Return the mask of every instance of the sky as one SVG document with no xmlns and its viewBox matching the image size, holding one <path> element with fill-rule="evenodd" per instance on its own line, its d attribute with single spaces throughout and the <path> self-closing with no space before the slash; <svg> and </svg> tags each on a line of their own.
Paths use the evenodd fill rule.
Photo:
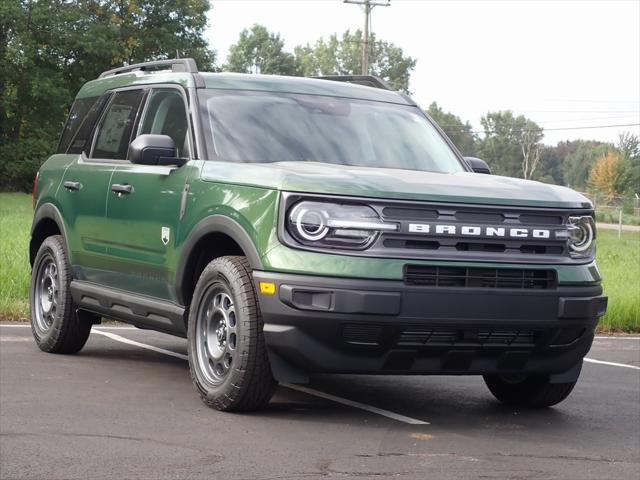
<svg viewBox="0 0 640 480">
<path fill-rule="evenodd" d="M 390 6 L 373 8 L 372 27 L 378 38 L 395 44 L 418 61 L 409 81 L 413 98 L 425 109 L 434 101 L 481 131 L 480 118 L 489 111 L 509 110 L 526 116 L 545 128 L 544 144 L 580 138 L 614 142 L 623 130 L 640 135 L 640 125 L 586 129 L 578 127 L 640 124 L 640 0 L 390 0 Z M 217 51 L 219 64 L 223 64 L 230 45 L 236 42 L 241 31 L 257 23 L 282 36 L 287 50 L 292 51 L 295 46 L 350 29 L 363 28 L 364 16 L 361 7 L 336 0 L 213 0 L 207 35 L 211 47 Z"/>
</svg>

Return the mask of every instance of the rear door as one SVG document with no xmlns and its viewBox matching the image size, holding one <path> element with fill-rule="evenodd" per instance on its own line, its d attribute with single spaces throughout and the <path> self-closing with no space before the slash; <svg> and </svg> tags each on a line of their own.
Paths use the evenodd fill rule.
<svg viewBox="0 0 640 480">
<path fill-rule="evenodd" d="M 103 234 L 110 245 L 108 285 L 130 292 L 175 301 L 175 292 L 173 285 L 175 258 L 175 241 L 181 217 L 185 207 L 189 181 L 196 171 L 192 161 L 179 168 L 172 166 L 154 166 L 135 164 L 126 161 L 119 164 L 113 174 L 107 204 L 108 227 Z M 185 91 L 180 86 L 156 86 L 149 92 L 135 136 L 143 134 L 161 134 L 173 137 L 180 157 L 192 158 L 192 132 Z"/>
<path fill-rule="evenodd" d="M 58 152 L 65 153 L 70 156 L 71 161 L 63 176 L 62 184 L 59 188 L 56 197 L 65 222 L 70 260 L 74 270 L 74 277 L 83 280 L 95 281 L 99 279 L 106 251 L 99 240 L 106 218 L 106 203 L 109 181 L 115 165 L 89 162 L 88 158 L 91 148 L 91 140 L 96 124 L 112 96 L 110 92 L 102 96 L 76 100 L 72 108 L 60 141 Z"/>
</svg>

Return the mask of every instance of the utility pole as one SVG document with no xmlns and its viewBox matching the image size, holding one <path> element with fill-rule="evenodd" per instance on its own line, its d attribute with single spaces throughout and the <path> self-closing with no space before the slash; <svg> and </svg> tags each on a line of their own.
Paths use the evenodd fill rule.
<svg viewBox="0 0 640 480">
<path fill-rule="evenodd" d="M 363 43 L 362 48 L 362 69 L 361 71 L 362 75 L 368 75 L 369 71 L 369 40 L 370 18 L 371 12 L 375 6 L 390 6 L 390 0 L 385 2 L 372 0 L 343 0 L 344 3 L 355 4 L 364 6 L 365 18 Z"/>
</svg>

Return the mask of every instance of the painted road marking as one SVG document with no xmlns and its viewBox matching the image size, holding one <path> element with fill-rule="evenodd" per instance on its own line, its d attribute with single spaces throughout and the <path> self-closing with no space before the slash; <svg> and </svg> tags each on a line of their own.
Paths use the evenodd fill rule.
<svg viewBox="0 0 640 480">
<path fill-rule="evenodd" d="M 427 422 L 409 417 L 369 405 L 336 396 L 303 386 L 288 384 L 282 384 L 283 387 L 302 392 L 306 394 L 314 396 L 383 416 L 394 420 L 413 425 L 430 425 Z M 114 333 L 96 330 L 97 333 L 119 342 L 149 350 L 185 360 L 188 360 L 188 356 L 168 350 L 128 339 Z"/>
<path fill-rule="evenodd" d="M 627 368 L 636 370 L 640 370 L 640 366 L 636 366 L 627 364 L 622 364 L 620 363 L 603 361 L 589 358 L 584 358 L 584 361 L 587 362 L 597 364 Z"/>
<path fill-rule="evenodd" d="M 149 350 L 167 355 L 184 360 L 188 360 L 187 355 L 182 354 L 165 349 L 142 343 L 132 340 L 126 338 L 116 334 L 109 332 L 98 330 L 94 332 L 100 335 L 105 336 L 119 342 Z"/>
<path fill-rule="evenodd" d="M 282 384 L 284 387 L 307 394 L 359 409 L 383 416 L 405 423 L 413 425 L 430 425 L 430 423 L 402 415 L 372 406 L 333 395 L 304 386 L 291 384 Z"/>
</svg>

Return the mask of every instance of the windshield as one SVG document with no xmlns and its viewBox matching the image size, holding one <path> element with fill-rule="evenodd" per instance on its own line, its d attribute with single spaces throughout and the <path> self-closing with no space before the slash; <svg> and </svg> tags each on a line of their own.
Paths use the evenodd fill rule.
<svg viewBox="0 0 640 480">
<path fill-rule="evenodd" d="M 266 162 L 309 161 L 355 166 L 395 168 L 448 173 L 465 171 L 460 162 L 445 140 L 416 107 L 371 101 L 323 96 L 261 92 L 204 90 L 199 92 L 206 138 L 210 151 L 214 151 L 219 159 L 226 161 L 262 163 Z"/>
</svg>

